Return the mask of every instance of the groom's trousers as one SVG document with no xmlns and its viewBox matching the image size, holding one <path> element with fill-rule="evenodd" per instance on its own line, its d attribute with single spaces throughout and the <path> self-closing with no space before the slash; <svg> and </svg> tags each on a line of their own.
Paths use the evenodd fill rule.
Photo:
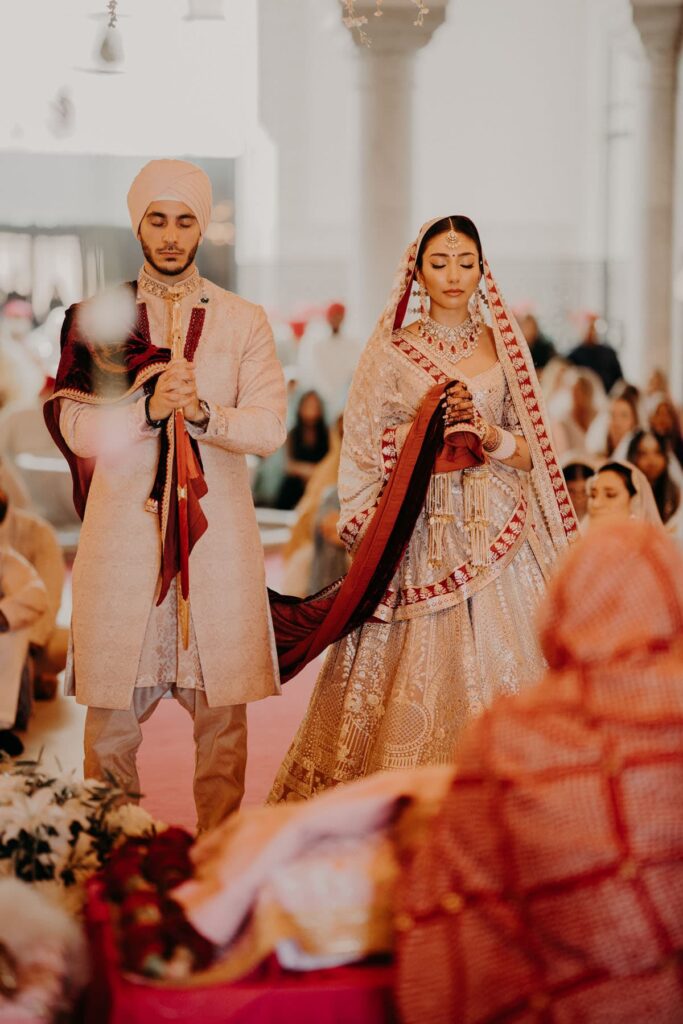
<svg viewBox="0 0 683 1024">
<path fill-rule="evenodd" d="M 130 708 L 123 710 L 88 707 L 85 726 L 84 746 L 85 750 L 84 771 L 86 778 L 104 778 L 109 771 L 126 791 L 137 794 L 140 790 L 136 761 L 137 752 L 142 740 L 141 724 L 149 718 L 161 699 L 169 692 L 192 716 L 194 721 L 195 765 L 193 786 L 199 831 L 204 831 L 214 827 L 239 808 L 244 791 L 247 750 L 246 705 L 209 707 L 203 690 L 173 686 L 138 687 L 134 691 Z"/>
</svg>

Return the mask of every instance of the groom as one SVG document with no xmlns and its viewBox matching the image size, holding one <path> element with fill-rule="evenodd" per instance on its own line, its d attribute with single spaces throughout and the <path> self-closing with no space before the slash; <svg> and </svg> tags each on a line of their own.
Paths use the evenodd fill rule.
<svg viewBox="0 0 683 1024">
<path fill-rule="evenodd" d="M 270 455 L 285 440 L 285 386 L 264 310 L 200 277 L 194 259 L 211 216 L 210 180 L 200 168 L 184 161 L 154 160 L 139 172 L 128 193 L 129 218 L 145 259 L 135 287 L 137 321 L 128 338 L 119 346 L 100 348 L 89 334 L 88 302 L 70 308 L 64 324 L 61 361 L 54 395 L 46 407 L 47 424 L 72 467 L 76 503 L 84 519 L 73 576 L 72 657 L 67 668 L 67 690 L 88 707 L 85 728 L 85 776 L 101 778 L 110 771 L 130 791 L 139 792 L 136 755 L 141 739 L 140 723 L 149 717 L 163 696 L 173 696 L 193 716 L 196 753 L 194 792 L 200 830 L 211 828 L 239 807 L 243 793 L 246 758 L 246 703 L 280 692 L 267 598 L 262 550 L 250 490 L 245 454 Z M 181 497 L 188 501 L 191 591 L 188 610 L 178 594 L 178 510 Z M 182 444 L 189 470 L 184 490 L 174 475 L 174 449 Z M 187 436 L 173 428 L 175 409 L 182 409 Z"/>
</svg>

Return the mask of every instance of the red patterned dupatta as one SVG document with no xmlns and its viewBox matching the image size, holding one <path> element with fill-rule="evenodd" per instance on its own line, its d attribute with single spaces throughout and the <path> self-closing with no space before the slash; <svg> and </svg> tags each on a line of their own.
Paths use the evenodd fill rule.
<svg viewBox="0 0 683 1024">
<path fill-rule="evenodd" d="M 126 339 L 119 344 L 101 347 L 91 343 L 82 335 L 79 323 L 80 304 L 75 304 L 67 312 L 61 334 L 61 355 L 53 396 L 44 404 L 44 417 L 49 432 L 68 463 L 72 474 L 74 504 L 80 519 L 84 517 L 90 487 L 95 467 L 95 459 L 78 457 L 67 445 L 59 426 L 60 400 L 69 399 L 95 406 L 111 406 L 125 401 L 141 387 L 148 394 L 153 392 L 156 379 L 170 360 L 170 350 L 156 347 L 150 340 L 145 304 L 138 304 L 136 322 Z M 162 541 L 161 585 L 158 602 L 162 602 L 181 565 L 181 539 L 178 520 L 176 439 L 173 421 L 169 419 L 160 434 L 160 449 L 155 479 L 146 506 L 147 510 L 158 515 Z M 190 552 L 208 526 L 199 501 L 208 492 L 197 442 L 184 431 L 180 443 L 184 444 L 187 474 L 188 535 Z M 185 343 L 185 357 L 192 360 L 201 336 L 205 312 L 202 307 L 194 307 Z M 134 282 L 130 286 L 135 293 L 138 285 Z"/>
<path fill-rule="evenodd" d="M 268 591 L 282 680 L 290 679 L 323 650 L 365 622 L 371 620 L 398 567 L 424 503 L 432 473 L 453 471 L 480 463 L 482 456 L 477 437 L 464 431 L 450 448 L 443 445 L 443 417 L 439 402 L 449 381 L 443 378 L 428 391 L 355 554 L 350 572 L 320 593 L 302 600 Z M 502 298 L 486 260 L 484 272 L 498 354 L 533 461 L 530 502 L 534 525 L 534 546 L 546 568 L 558 553 L 578 536 L 575 517 L 548 430 L 540 388 L 525 339 Z M 391 297 L 368 345 L 391 347 L 394 331 L 402 325 L 411 295 L 420 241 L 433 222 L 424 225 L 417 239 L 407 249 L 397 272 Z"/>
</svg>

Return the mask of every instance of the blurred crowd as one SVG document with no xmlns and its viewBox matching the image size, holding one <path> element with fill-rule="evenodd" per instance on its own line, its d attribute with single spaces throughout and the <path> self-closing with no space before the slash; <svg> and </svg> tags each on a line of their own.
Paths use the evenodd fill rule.
<svg viewBox="0 0 683 1024">
<path fill-rule="evenodd" d="M 626 381 L 617 353 L 606 338 L 604 322 L 595 314 L 585 314 L 585 328 L 581 342 L 564 356 L 559 354 L 553 342 L 545 336 L 533 314 L 527 313 L 519 318 L 541 381 L 555 441 L 575 509 L 584 526 L 603 518 L 637 518 L 661 523 L 678 542 L 683 541 L 683 510 L 680 503 L 683 483 L 683 445 L 680 410 L 672 398 L 667 379 L 660 370 L 654 370 L 646 381 Z"/>
</svg>

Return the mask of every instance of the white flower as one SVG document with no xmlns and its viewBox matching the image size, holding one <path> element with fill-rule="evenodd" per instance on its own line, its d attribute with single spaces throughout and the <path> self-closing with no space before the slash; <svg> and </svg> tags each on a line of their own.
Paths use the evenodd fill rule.
<svg viewBox="0 0 683 1024">
<path fill-rule="evenodd" d="M 129 803 L 115 808 L 106 815 L 106 824 L 109 831 L 121 830 L 126 836 L 135 837 L 152 834 L 155 829 L 155 822 L 147 812 L 137 804 Z"/>
<path fill-rule="evenodd" d="M 58 831 L 64 827 L 66 817 L 62 808 L 52 803 L 53 794 L 49 786 L 37 790 L 32 796 L 18 793 L 12 806 L 0 808 L 0 839 L 4 844 L 17 837 L 22 830 L 34 835 L 40 830 L 45 834 L 46 827 L 53 827 Z"/>
</svg>

